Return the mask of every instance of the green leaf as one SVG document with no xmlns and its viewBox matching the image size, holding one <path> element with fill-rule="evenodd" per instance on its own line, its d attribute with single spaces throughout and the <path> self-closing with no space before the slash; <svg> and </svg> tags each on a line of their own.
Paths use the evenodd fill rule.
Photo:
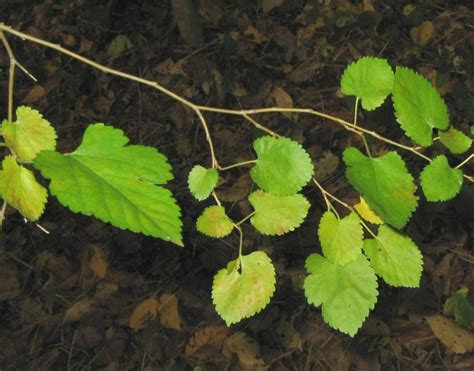
<svg viewBox="0 0 474 371">
<path fill-rule="evenodd" d="M 242 319 L 250 317 L 259 312 L 267 306 L 275 290 L 276 279 L 274 267 L 269 257 L 263 251 L 257 251 L 247 255 L 242 256 L 239 263 L 239 258 L 228 263 L 227 267 L 219 271 L 214 278 L 212 292 L 212 297 L 216 310 L 228 325 L 239 322 Z"/>
<path fill-rule="evenodd" d="M 16 111 L 16 121 L 12 123 L 5 120 L 2 123 L 3 136 L 7 145 L 16 155 L 22 162 L 31 162 L 41 150 L 54 150 L 56 147 L 56 134 L 54 129 L 48 121 L 44 119 L 40 112 L 27 106 L 19 106 Z"/>
<path fill-rule="evenodd" d="M 207 169 L 199 165 L 195 165 L 191 171 L 188 178 L 188 185 L 191 192 L 196 199 L 200 201 L 204 200 L 209 197 L 212 192 L 216 186 L 218 181 L 218 174 L 217 170 L 213 168 Z"/>
<path fill-rule="evenodd" d="M 408 171 L 402 158 L 395 152 L 389 152 L 377 158 L 364 156 L 358 149 L 351 147 L 344 151 L 343 160 L 347 166 L 346 175 L 349 181 L 355 188 L 358 192 L 362 193 L 364 198 L 370 207 L 381 219 L 397 228 L 403 228 L 410 218 L 412 213 L 416 209 L 418 202 L 418 198 L 415 194 L 416 188 L 411 175 Z"/>
<path fill-rule="evenodd" d="M 341 90 L 343 94 L 355 96 L 359 98 L 364 109 L 370 111 L 380 106 L 392 91 L 394 76 L 393 70 L 385 59 L 370 57 L 363 57 L 349 65 L 345 70 L 341 79 Z"/>
<path fill-rule="evenodd" d="M 446 131 L 439 131 L 438 133 L 441 143 L 450 150 L 453 154 L 460 154 L 466 152 L 471 147 L 472 141 L 469 137 L 462 132 L 454 128 L 450 128 Z"/>
<path fill-rule="evenodd" d="M 460 192 L 463 181 L 463 172 L 459 169 L 455 169 L 450 167 L 446 156 L 440 155 L 431 161 L 423 170 L 420 175 L 422 189 L 427 200 L 432 202 L 445 201 L 455 197 Z"/>
<path fill-rule="evenodd" d="M 454 313 L 455 319 L 458 324 L 464 327 L 474 327 L 474 306 L 468 301 L 467 297 L 469 290 L 466 288 L 462 288 L 455 293 L 449 298 L 447 299 L 443 308 L 443 314 L 448 315 Z"/>
<path fill-rule="evenodd" d="M 234 226 L 232 221 L 226 214 L 224 207 L 217 205 L 206 208 L 202 214 L 197 220 L 197 227 L 198 231 L 210 237 L 219 238 L 225 237 L 231 233 Z"/>
<path fill-rule="evenodd" d="M 353 212 L 341 219 L 337 218 L 335 214 L 331 211 L 326 211 L 321 218 L 318 230 L 318 234 L 324 256 L 334 263 L 340 265 L 344 265 L 356 259 L 361 252 L 363 243 L 363 230 L 358 215 Z"/>
<path fill-rule="evenodd" d="M 300 194 L 296 194 L 289 196 L 282 196 L 271 194 L 258 190 L 249 195 L 249 200 L 255 210 L 255 214 L 251 217 L 251 222 L 254 227 L 263 234 L 268 235 L 282 235 L 295 229 L 300 226 L 307 214 L 310 205 L 306 198 Z"/>
<path fill-rule="evenodd" d="M 69 207 L 72 211 L 94 216 L 117 227 L 170 241 L 182 247 L 181 229 L 182 225 L 180 210 L 170 191 L 158 185 L 163 184 L 172 179 L 171 167 L 164 156 L 154 148 L 137 145 L 126 146 L 128 139 L 121 130 L 101 124 L 93 124 L 87 128 L 80 146 L 73 152 L 65 155 L 51 151 L 43 151 L 35 159 L 34 166 L 39 169 L 44 177 L 51 180 L 50 189 L 62 204 Z"/>
<path fill-rule="evenodd" d="M 370 260 L 372 266 L 377 274 L 383 278 L 385 282 L 393 286 L 400 287 L 419 287 L 423 266 L 423 261 L 421 252 L 412 240 L 408 237 L 402 235 L 395 231 L 387 225 L 382 225 L 379 229 L 378 234 L 376 239 L 368 239 L 364 241 L 364 250 Z"/>
<path fill-rule="evenodd" d="M 1 163 L 3 168 L 0 172 L 0 194 L 6 203 L 18 210 L 24 217 L 32 221 L 36 221 L 43 213 L 47 199 L 47 190 L 38 183 L 33 173 L 24 167 L 19 165 L 12 156 L 6 156 Z"/>
<path fill-rule="evenodd" d="M 422 146 L 430 146 L 432 143 L 432 129 L 437 128 L 443 130 L 448 128 L 449 122 L 448 109 L 443 99 L 433 85 L 426 79 L 411 69 L 403 67 L 397 67 L 396 70 L 392 96 L 397 120 L 408 137 L 409 137 Z"/>
<path fill-rule="evenodd" d="M 254 141 L 253 145 L 258 157 L 256 164 L 252 169 L 250 174 L 254 182 L 265 191 L 279 195 L 291 195 L 296 193 L 302 189 L 310 180 L 314 172 L 313 164 L 307 152 L 296 142 L 284 137 L 276 138 L 269 136 L 264 136 Z"/>
<path fill-rule="evenodd" d="M 305 266 L 309 274 L 306 278 L 304 284 L 305 294 L 309 303 L 318 306 L 322 305 L 322 315 L 325 322 L 344 333 L 354 336 L 376 303 L 378 293 L 376 276 L 366 257 L 362 253 L 352 262 L 344 266 L 333 264 L 327 259 L 318 254 L 312 254 L 307 258 Z"/>
</svg>

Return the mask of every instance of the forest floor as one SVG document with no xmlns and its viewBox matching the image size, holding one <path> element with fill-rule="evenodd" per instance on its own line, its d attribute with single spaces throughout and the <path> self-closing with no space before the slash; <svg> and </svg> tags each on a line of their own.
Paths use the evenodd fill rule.
<svg viewBox="0 0 474 371">
<path fill-rule="evenodd" d="M 420 289 L 396 289 L 381 283 L 377 305 L 354 339 L 329 327 L 322 321 L 320 309 L 308 305 L 301 287 L 306 256 L 320 250 L 316 225 L 326 205 L 316 188 L 304 190 L 313 207 L 301 228 L 282 237 L 263 236 L 245 224 L 245 251 L 265 249 L 277 268 L 277 288 L 269 306 L 257 315 L 228 328 L 215 311 L 210 294 L 213 275 L 237 255 L 238 235 L 215 241 L 196 232 L 195 220 L 211 201 L 197 202 L 187 190 L 187 175 L 194 165 L 210 166 L 210 157 L 202 126 L 188 108 L 153 89 L 102 73 L 59 53 L 11 36 L 9 40 L 18 59 L 39 81 L 35 84 L 19 71 L 16 75 L 15 103 L 36 107 L 57 128 L 59 149 L 67 153 L 77 147 L 88 123 L 104 122 L 125 130 L 131 141 L 156 147 L 170 159 L 176 177 L 170 186 L 181 206 L 184 220 L 184 248 L 115 228 L 92 218 L 70 212 L 52 197 L 40 222 L 48 234 L 9 209 L 0 238 L 0 370 L 339 370 L 474 369 L 473 334 L 456 326 L 433 329 L 426 316 L 443 315 L 450 321 L 453 316 L 442 312 L 446 300 L 462 288 L 474 288 L 474 186 L 465 185 L 460 196 L 449 202 L 435 204 L 422 201 L 405 231 L 420 247 L 424 255 L 424 270 Z M 329 1 L 279 0 L 248 1 L 200 0 L 199 14 L 203 30 L 197 47 L 188 47 L 179 31 L 168 1 L 138 1 L 47 0 L 41 1 L 1 1 L 0 22 L 70 49 L 108 66 L 152 80 L 198 104 L 237 109 L 283 105 L 312 108 L 352 121 L 352 101 L 339 93 L 341 71 L 352 61 L 367 54 L 416 69 L 435 84 L 448 103 L 452 123 L 466 133 L 474 122 L 474 11 L 472 1 Z M 313 117 L 266 114 L 255 118 L 263 125 L 302 144 L 314 159 L 316 175 L 326 188 L 351 205 L 359 198 L 344 176 L 341 152 L 349 145 L 361 146 L 359 138 L 341 127 Z M 219 161 L 223 166 L 255 157 L 251 143 L 262 133 L 239 117 L 208 113 L 207 117 Z M 250 207 L 246 197 L 252 186 L 246 167 L 228 171 L 219 183 L 218 194 L 236 220 L 247 214 Z M 377 111 L 359 114 L 359 124 L 398 141 L 406 141 L 394 118 L 390 101 Z M 8 59 L 3 49 L 0 53 L 0 105 L 3 119 L 7 105 Z M 419 168 L 420 159 L 401 152 L 411 168 Z M 370 141 L 375 154 L 387 150 L 387 143 Z M 474 164 L 465 165 L 472 174 Z"/>
</svg>

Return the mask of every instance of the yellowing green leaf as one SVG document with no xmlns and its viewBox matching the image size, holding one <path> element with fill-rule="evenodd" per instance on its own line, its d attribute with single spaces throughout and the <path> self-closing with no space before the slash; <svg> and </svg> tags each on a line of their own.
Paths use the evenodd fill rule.
<svg viewBox="0 0 474 371">
<path fill-rule="evenodd" d="M 363 197 L 360 197 L 360 201 L 358 204 L 354 205 L 355 210 L 358 212 L 359 216 L 370 223 L 380 225 L 378 224 L 383 224 L 383 220 L 371 209 Z"/>
<path fill-rule="evenodd" d="M 254 227 L 263 234 L 272 235 L 281 235 L 291 231 L 298 227 L 303 221 L 307 214 L 310 204 L 303 195 L 297 194 L 289 196 L 283 196 L 275 195 L 258 190 L 252 193 L 249 197 L 249 201 L 255 209 L 255 214 L 251 217 L 251 222 Z"/>
<path fill-rule="evenodd" d="M 209 197 L 212 192 L 217 184 L 218 178 L 218 174 L 217 170 L 213 168 L 207 169 L 199 165 L 195 165 L 191 171 L 188 178 L 188 185 L 191 192 L 197 200 L 204 200 Z"/>
<path fill-rule="evenodd" d="M 44 119 L 42 115 L 36 110 L 26 106 L 19 106 L 16 111 L 16 121 L 12 123 L 5 120 L 2 123 L 3 136 L 7 145 L 16 155 L 22 162 L 31 162 L 41 150 L 54 150 L 56 147 L 56 134 L 54 129 L 48 121 Z"/>
<path fill-rule="evenodd" d="M 422 146 L 430 146 L 432 143 L 432 130 L 435 128 L 443 130 L 448 128 L 449 124 L 449 119 L 447 106 L 437 90 L 429 81 L 411 69 L 403 67 L 397 67 L 396 70 L 392 96 L 397 120 L 408 137 L 409 137 Z"/>
<path fill-rule="evenodd" d="M 327 259 L 318 254 L 312 254 L 307 258 L 305 266 L 309 274 L 306 278 L 304 284 L 305 295 L 309 303 L 318 306 L 322 305 L 322 314 L 324 321 L 334 328 L 353 337 L 376 304 L 378 292 L 377 287 L 377 278 L 366 257 L 362 253 L 353 261 L 343 266 L 332 263 Z"/>
<path fill-rule="evenodd" d="M 427 200 L 433 202 L 448 200 L 454 197 L 460 192 L 463 181 L 463 172 L 459 169 L 455 169 L 450 167 L 445 155 L 438 156 L 426 166 L 420 174 L 421 184 L 423 191 Z"/>
<path fill-rule="evenodd" d="M 38 183 L 33 173 L 24 167 L 19 165 L 12 156 L 6 156 L 1 163 L 3 168 L 0 172 L 0 194 L 6 203 L 18 210 L 24 217 L 35 222 L 42 214 L 47 200 L 47 190 Z"/>
<path fill-rule="evenodd" d="M 385 59 L 370 57 L 363 57 L 348 66 L 344 72 L 341 79 L 341 90 L 343 94 L 357 96 L 361 101 L 362 107 L 367 110 L 373 110 L 381 105 L 392 90 L 394 75 L 393 70 Z"/>
<path fill-rule="evenodd" d="M 354 212 L 341 219 L 337 218 L 335 214 L 331 211 L 326 211 L 321 218 L 318 230 L 318 234 L 324 256 L 332 262 L 339 265 L 344 265 L 356 259 L 361 252 L 363 241 L 363 232 L 359 217 Z"/>
<path fill-rule="evenodd" d="M 242 319 L 250 317 L 259 312 L 267 306 L 274 292 L 276 281 L 274 267 L 269 257 L 263 251 L 257 251 L 250 254 L 230 262 L 227 267 L 219 271 L 214 278 L 212 293 L 213 302 L 218 313 L 223 318 L 227 325 L 239 322 Z"/>
<path fill-rule="evenodd" d="M 198 231 L 208 236 L 216 238 L 221 238 L 226 236 L 230 234 L 234 226 L 232 221 L 226 214 L 224 207 L 217 205 L 206 208 L 202 214 L 197 220 L 197 227 Z"/>
<path fill-rule="evenodd" d="M 462 132 L 454 128 L 450 128 L 446 131 L 438 131 L 440 142 L 449 149 L 452 153 L 456 154 L 460 154 L 466 152 L 471 147 L 472 141 L 469 137 Z"/>
<path fill-rule="evenodd" d="M 276 138 L 269 136 L 265 136 L 255 140 L 253 145 L 258 157 L 258 159 L 250 174 L 254 182 L 265 191 L 279 195 L 291 195 L 296 193 L 302 189 L 310 180 L 314 172 L 313 164 L 307 152 L 297 142 L 285 137 Z"/>
<path fill-rule="evenodd" d="M 137 145 L 127 145 L 128 139 L 121 130 L 101 124 L 93 124 L 87 128 L 80 146 L 73 152 L 65 155 L 51 151 L 42 151 L 35 159 L 34 166 L 39 169 L 44 177 L 51 180 L 50 190 L 64 206 L 69 207 L 72 211 L 94 216 L 117 227 L 163 239 L 182 246 L 181 230 L 182 226 L 180 210 L 171 192 L 160 185 L 172 179 L 171 167 L 164 156 L 154 148 Z"/>
<path fill-rule="evenodd" d="M 372 266 L 377 274 L 383 278 L 385 282 L 393 286 L 400 287 L 419 287 L 420 280 L 423 268 L 423 262 L 421 252 L 412 240 L 408 237 L 402 235 L 395 231 L 387 225 L 382 225 L 379 229 L 378 234 L 376 239 L 368 239 L 364 241 L 364 250 L 370 260 Z"/>
<path fill-rule="evenodd" d="M 418 198 L 415 194 L 416 188 L 411 175 L 408 171 L 402 158 L 395 152 L 389 152 L 379 157 L 368 157 L 364 155 L 356 148 L 350 147 L 344 151 L 343 160 L 347 166 L 346 175 L 349 181 L 360 194 L 361 192 L 371 209 L 375 211 L 384 221 L 400 229 L 407 223 L 418 204 Z"/>
</svg>

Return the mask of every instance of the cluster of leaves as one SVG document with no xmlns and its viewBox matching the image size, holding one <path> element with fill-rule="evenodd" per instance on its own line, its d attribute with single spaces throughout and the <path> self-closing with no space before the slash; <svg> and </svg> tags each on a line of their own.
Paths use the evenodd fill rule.
<svg viewBox="0 0 474 371">
<path fill-rule="evenodd" d="M 343 218 L 332 205 L 323 215 L 319 223 L 318 234 L 322 254 L 312 253 L 306 260 L 307 276 L 304 283 L 304 291 L 309 303 L 322 307 L 323 318 L 331 326 L 352 336 L 356 333 L 377 301 L 378 291 L 377 276 L 390 285 L 397 287 L 419 287 L 423 267 L 422 254 L 414 242 L 399 231 L 405 226 L 418 206 L 417 186 L 404 161 L 397 152 L 390 151 L 380 156 L 365 155 L 357 148 L 349 147 L 343 153 L 347 179 L 361 195 L 361 201 Z M 347 95 L 354 95 L 365 110 L 377 109 L 391 93 L 397 120 L 408 137 L 425 148 L 433 143 L 433 129 L 437 129 L 440 142 L 454 154 L 464 153 L 470 148 L 472 140 L 459 130 L 450 127 L 446 104 L 433 86 L 419 74 L 405 67 L 397 67 L 395 73 L 385 59 L 365 57 L 348 66 L 341 79 L 341 90 Z M 255 140 L 254 147 L 257 157 L 249 175 L 260 189 L 248 195 L 248 200 L 255 210 L 249 217 L 252 225 L 261 233 L 267 235 L 280 235 L 292 231 L 302 223 L 308 211 L 309 203 L 300 191 L 311 180 L 314 168 L 308 154 L 299 144 L 287 138 L 266 136 Z M 273 293 L 275 284 L 275 271 L 268 256 L 262 250 L 237 257 L 215 276 L 212 296 L 217 311 L 229 325 L 254 314 L 266 307 Z M 425 198 L 429 201 L 445 201 L 459 194 L 463 180 L 462 170 L 450 166 L 446 155 L 439 155 L 421 171 L 420 182 Z M 224 207 L 219 204 L 205 209 L 197 221 L 197 230 L 211 237 L 222 238 L 240 226 L 228 217 Z M 199 201 L 209 197 L 218 183 L 218 171 L 197 165 L 192 170 L 188 179 L 190 191 Z M 375 234 L 363 220 L 379 230 Z M 372 238 L 365 238 L 364 230 L 370 234 Z"/>
<path fill-rule="evenodd" d="M 43 214 L 48 193 L 28 167 L 32 165 L 45 178 L 50 180 L 49 190 L 64 205 L 76 212 L 94 216 L 117 227 L 160 238 L 182 246 L 182 230 L 181 212 L 171 192 L 162 186 L 172 179 L 172 170 L 166 158 L 154 148 L 138 145 L 128 145 L 128 139 L 121 130 L 102 124 L 91 124 L 86 130 L 82 142 L 73 153 L 63 154 L 56 151 L 56 133 L 48 121 L 37 111 L 28 107 L 18 107 L 15 122 L 4 120 L 0 131 L 11 154 L 3 159 L 0 174 L 0 194 L 4 201 L 17 210 L 28 220 L 35 221 Z M 321 307 L 324 320 L 333 327 L 352 336 L 356 333 L 377 301 L 378 291 L 377 276 L 394 287 L 419 287 L 423 267 L 421 252 L 414 242 L 400 232 L 418 206 L 417 186 L 404 161 L 397 152 L 390 151 L 376 157 L 350 146 L 343 153 L 347 179 L 361 195 L 360 202 L 349 209 L 349 214 L 342 217 L 328 199 L 328 209 L 321 218 L 317 230 L 322 253 L 312 253 L 306 260 L 307 276 L 304 283 L 304 291 L 309 303 Z M 312 180 L 314 172 L 313 162 L 307 152 L 297 142 L 285 137 L 262 136 L 253 142 L 256 157 L 250 175 L 257 188 L 247 197 L 254 211 L 240 222 L 233 221 L 217 198 L 217 204 L 206 208 L 197 220 L 197 230 L 212 238 L 222 238 L 237 230 L 241 235 L 238 257 L 217 273 L 213 281 L 212 297 L 217 311 L 229 326 L 260 311 L 270 302 L 276 286 L 276 273 L 270 258 L 263 250 L 243 255 L 241 223 L 248 220 L 255 229 L 264 235 L 279 236 L 292 231 L 302 225 L 311 204 L 300 191 Z M 469 150 L 473 141 L 462 132 L 450 126 L 446 104 L 433 86 L 419 74 L 405 67 L 397 67 L 395 73 L 385 59 L 365 57 L 348 66 L 341 79 L 342 93 L 355 96 L 365 110 L 377 109 L 391 94 L 397 120 L 408 137 L 424 148 L 433 144 L 433 130 L 437 130 L 439 140 L 451 153 L 460 154 Z M 460 191 L 464 178 L 461 169 L 450 166 L 447 155 L 436 156 L 421 172 L 419 181 L 427 201 L 444 201 L 455 197 Z M 196 165 L 190 172 L 188 182 L 191 193 L 200 201 L 209 198 L 218 184 L 219 170 Z"/>
<path fill-rule="evenodd" d="M 161 186 L 173 178 L 171 168 L 166 158 L 154 148 L 138 145 L 127 145 L 128 139 L 121 130 L 102 124 L 92 124 L 87 128 L 80 146 L 73 153 L 63 154 L 56 151 L 56 134 L 52 126 L 38 111 L 26 106 L 19 106 L 16 112 L 16 121 L 3 120 L 2 132 L 5 142 L 11 153 L 3 159 L 0 175 L 0 193 L 5 202 L 20 212 L 26 220 L 37 221 L 44 211 L 48 192 L 37 180 L 33 172 L 25 166 L 31 165 L 38 170 L 44 177 L 51 180 L 49 190 L 64 205 L 76 212 L 94 216 L 117 227 L 152 236 L 161 238 L 182 246 L 182 230 L 181 212 L 171 192 L 167 189 Z"/>
</svg>

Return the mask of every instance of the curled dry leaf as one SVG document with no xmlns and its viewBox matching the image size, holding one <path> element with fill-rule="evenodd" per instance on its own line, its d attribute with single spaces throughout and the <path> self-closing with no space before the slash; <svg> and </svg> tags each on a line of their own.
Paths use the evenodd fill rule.
<svg viewBox="0 0 474 371">
<path fill-rule="evenodd" d="M 428 21 L 424 21 L 417 27 L 413 27 L 410 31 L 410 35 L 413 41 L 421 46 L 423 46 L 429 42 L 433 37 L 434 31 L 434 27 L 432 22 Z"/>
<path fill-rule="evenodd" d="M 157 316 L 159 311 L 160 303 L 156 298 L 149 298 L 138 305 L 133 312 L 130 318 L 129 327 L 136 330 L 144 328 L 150 321 L 154 320 Z"/>
<path fill-rule="evenodd" d="M 264 366 L 264 362 L 261 356 L 260 352 L 260 348 L 258 342 L 252 337 L 241 331 L 234 334 L 225 341 L 224 346 L 224 350 L 237 355 L 241 364 L 244 366 L 256 367 L 260 366 Z"/>
<path fill-rule="evenodd" d="M 96 277 L 100 278 L 104 278 L 106 276 L 108 268 L 108 262 L 104 251 L 101 246 L 97 245 L 92 246 L 94 254 L 89 262 L 89 266 L 92 271 Z"/>
<path fill-rule="evenodd" d="M 180 316 L 178 310 L 178 302 L 176 296 L 173 294 L 168 294 L 164 293 L 159 299 L 159 306 L 160 322 L 164 327 L 177 330 L 179 331 L 181 328 L 181 323 Z"/>
<path fill-rule="evenodd" d="M 185 356 L 188 357 L 198 358 L 199 353 L 204 350 L 206 350 L 206 357 L 209 353 L 220 352 L 224 341 L 227 336 L 229 330 L 227 326 L 221 325 L 209 325 L 211 326 L 204 327 L 198 330 L 189 340 L 186 346 L 185 351 Z"/>
</svg>

